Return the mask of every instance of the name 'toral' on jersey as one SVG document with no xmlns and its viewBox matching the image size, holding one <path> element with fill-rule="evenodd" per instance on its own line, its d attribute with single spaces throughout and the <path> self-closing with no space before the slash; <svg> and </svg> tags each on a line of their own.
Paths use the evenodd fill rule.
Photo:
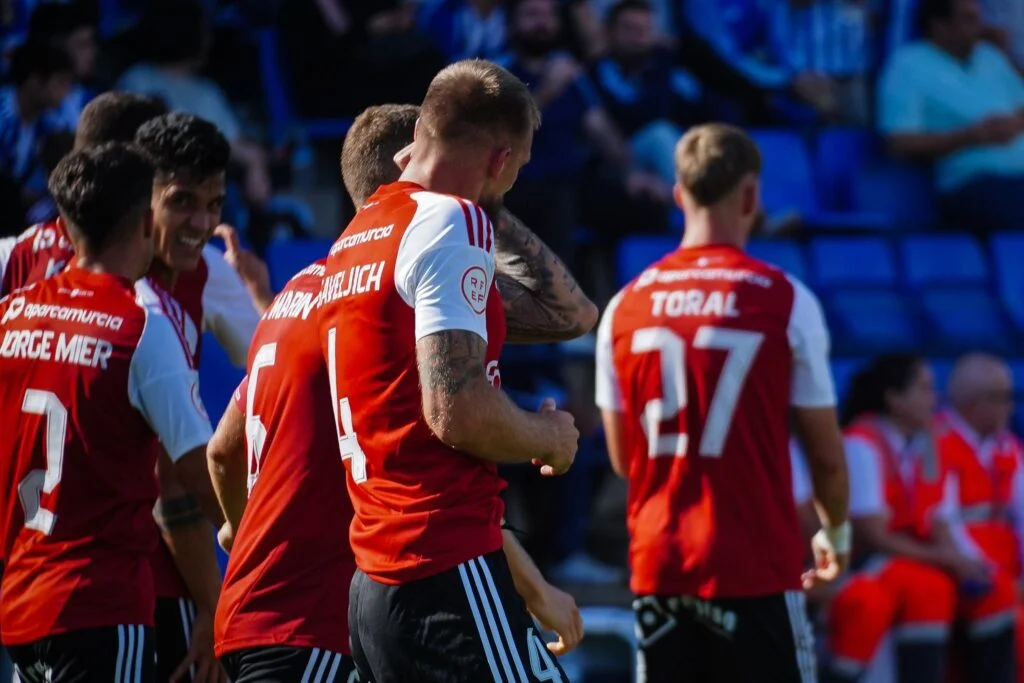
<svg viewBox="0 0 1024 683">
<path fill-rule="evenodd" d="M 676 250 L 642 273 L 612 300 L 599 327 L 597 354 L 597 404 L 603 409 L 622 413 L 629 483 L 627 516 L 631 539 L 632 590 L 639 594 L 692 595 L 704 598 L 758 596 L 799 589 L 804 550 L 794 506 L 789 447 L 789 407 L 832 407 L 836 401 L 828 364 L 828 335 L 819 303 L 805 286 L 777 269 L 727 245 Z"/>
<path fill-rule="evenodd" d="M 416 352 L 416 340 L 445 330 L 464 330 L 485 339 L 488 376 L 497 384 L 497 363 L 506 332 L 502 304 L 494 285 L 493 231 L 483 211 L 470 201 L 426 191 L 414 183 L 401 182 L 381 187 L 357 215 L 330 251 L 321 297 L 320 338 L 328 365 L 342 454 L 351 475 L 349 489 L 356 516 L 349 535 L 359 568 L 378 582 L 393 584 L 424 578 L 501 547 L 502 481 L 494 465 L 451 448 L 436 438 L 424 419 Z"/>
<path fill-rule="evenodd" d="M 5 645 L 22 644 L 62 632 L 122 624 L 152 625 L 155 599 L 150 561 L 158 539 L 151 512 L 158 492 L 154 472 L 160 442 L 173 460 L 206 443 L 212 432 L 198 396 L 196 375 L 189 365 L 177 331 L 161 311 L 138 302 L 131 282 L 114 276 L 94 274 L 74 267 L 0 300 L 0 422 L 5 425 L 5 438 L 0 440 L 0 528 L 5 565 L 0 593 L 0 628 Z"/>
<path fill-rule="evenodd" d="M 216 615 L 215 630 L 218 657 L 240 649 L 262 646 L 286 646 L 349 653 L 348 609 L 349 585 L 356 566 L 347 536 L 354 512 L 346 490 L 346 471 L 342 464 L 332 410 L 329 383 L 319 339 L 315 307 L 324 272 L 323 260 L 298 273 L 275 299 L 258 326 L 250 352 L 247 375 L 235 395 L 235 404 L 246 417 L 249 470 L 249 500 L 234 542 Z"/>
</svg>

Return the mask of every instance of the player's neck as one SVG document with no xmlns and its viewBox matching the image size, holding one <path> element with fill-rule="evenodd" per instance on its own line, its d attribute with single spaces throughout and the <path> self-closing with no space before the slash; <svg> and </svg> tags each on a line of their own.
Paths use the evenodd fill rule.
<svg viewBox="0 0 1024 683">
<path fill-rule="evenodd" d="M 478 173 L 474 173 L 471 167 L 467 168 L 466 161 L 453 154 L 444 154 L 437 150 L 426 150 L 423 155 L 412 158 L 399 180 L 415 183 L 430 191 L 458 196 L 475 202 L 479 200 L 483 187 L 483 180 Z"/>
<path fill-rule="evenodd" d="M 736 224 L 718 220 L 711 216 L 695 217 L 686 221 L 685 231 L 681 245 L 684 248 L 695 248 L 713 245 L 727 245 L 742 249 L 746 243 L 746 239 L 743 233 Z"/>
<path fill-rule="evenodd" d="M 90 255 L 83 251 L 78 250 L 75 263 L 76 267 L 91 273 L 97 274 L 117 276 L 133 282 L 139 277 L 139 273 L 132 267 L 133 259 L 124 249 L 108 249 L 107 251 L 95 256 Z"/>
<path fill-rule="evenodd" d="M 158 259 L 154 259 L 148 271 L 148 275 L 165 289 L 170 291 L 174 289 L 179 272 Z"/>
</svg>

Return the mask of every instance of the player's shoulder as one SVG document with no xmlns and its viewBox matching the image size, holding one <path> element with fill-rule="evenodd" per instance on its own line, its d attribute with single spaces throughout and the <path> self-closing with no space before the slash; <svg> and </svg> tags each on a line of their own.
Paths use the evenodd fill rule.
<svg viewBox="0 0 1024 683">
<path fill-rule="evenodd" d="M 135 302 L 145 315 L 166 319 L 177 327 L 181 328 L 185 315 L 183 307 L 169 291 L 150 277 L 146 276 L 138 280 L 134 285 L 135 295 Z"/>
<path fill-rule="evenodd" d="M 310 320 L 313 312 L 319 304 L 323 282 L 326 272 L 325 259 L 321 259 L 301 270 L 292 277 L 275 297 L 271 304 L 263 314 L 260 327 L 267 323 L 279 320 Z"/>
<path fill-rule="evenodd" d="M 419 247 L 429 248 L 445 245 L 462 245 L 467 244 L 491 252 L 493 247 L 493 226 L 490 219 L 481 206 L 474 202 L 458 196 L 425 190 L 411 192 L 410 197 L 416 203 L 416 208 L 402 241 L 413 241 Z"/>
<path fill-rule="evenodd" d="M 187 341 L 188 337 L 185 327 L 186 316 L 182 308 L 175 298 L 160 285 L 147 276 L 135 282 L 135 305 L 144 319 L 144 329 L 139 346 L 149 351 L 160 353 L 184 351 L 186 359 L 191 362 L 192 355 Z"/>
</svg>

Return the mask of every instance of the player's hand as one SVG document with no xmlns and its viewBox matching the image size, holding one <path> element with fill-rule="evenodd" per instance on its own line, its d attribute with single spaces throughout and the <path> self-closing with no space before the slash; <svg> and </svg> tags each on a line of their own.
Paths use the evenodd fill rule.
<svg viewBox="0 0 1024 683">
<path fill-rule="evenodd" d="M 802 582 L 805 590 L 809 590 L 821 585 L 833 582 L 845 572 L 849 565 L 849 553 L 838 553 L 821 533 L 814 535 L 811 542 L 815 565 L 815 568 L 806 572 L 802 576 Z"/>
<path fill-rule="evenodd" d="M 212 616 L 201 610 L 197 615 L 192 627 L 189 649 L 186 657 L 172 674 L 169 680 L 172 683 L 184 682 L 189 680 L 190 667 L 194 667 L 193 683 L 228 683 L 227 676 L 215 654 L 214 647 L 213 624 Z"/>
<path fill-rule="evenodd" d="M 268 307 L 273 298 L 273 293 L 270 286 L 269 270 L 265 262 L 254 253 L 242 246 L 236 229 L 228 224 L 220 224 L 213 233 L 224 241 L 225 249 L 224 259 L 238 274 L 249 291 L 255 304 L 261 313 Z"/>
<path fill-rule="evenodd" d="M 545 644 L 548 650 L 557 656 L 561 656 L 573 650 L 583 638 L 584 632 L 583 620 L 574 598 L 567 593 L 547 584 L 534 600 L 527 603 L 528 609 L 542 626 L 558 635 L 558 641 Z"/>
<path fill-rule="evenodd" d="M 230 553 L 233 546 L 235 531 L 231 523 L 226 521 L 219 529 L 217 535 L 217 539 L 220 546 L 226 553 Z"/>
<path fill-rule="evenodd" d="M 542 403 L 539 412 L 547 421 L 552 435 L 550 452 L 546 455 L 533 461 L 533 464 L 540 467 L 540 473 L 545 476 L 554 476 L 563 474 L 570 468 L 573 463 L 578 446 L 579 433 L 575 425 L 574 417 L 568 412 L 557 410 L 555 400 L 547 397 Z"/>
</svg>

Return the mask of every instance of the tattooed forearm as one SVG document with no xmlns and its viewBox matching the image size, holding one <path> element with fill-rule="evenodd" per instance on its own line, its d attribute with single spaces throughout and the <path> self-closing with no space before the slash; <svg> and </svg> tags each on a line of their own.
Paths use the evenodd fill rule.
<svg viewBox="0 0 1024 683">
<path fill-rule="evenodd" d="M 596 323 L 597 310 L 583 292 L 565 264 L 525 225 L 506 210 L 502 210 L 495 231 L 496 281 L 502 296 L 507 319 L 508 341 L 513 343 L 548 342 L 570 339 L 585 333 Z"/>
<path fill-rule="evenodd" d="M 456 437 L 453 421 L 456 417 L 464 416 L 465 411 L 456 410 L 456 400 L 471 385 L 486 377 L 484 368 L 486 344 L 480 336 L 472 332 L 460 330 L 448 330 L 427 336 L 417 342 L 417 360 L 423 400 L 424 417 L 437 436 L 450 445 Z"/>
</svg>

